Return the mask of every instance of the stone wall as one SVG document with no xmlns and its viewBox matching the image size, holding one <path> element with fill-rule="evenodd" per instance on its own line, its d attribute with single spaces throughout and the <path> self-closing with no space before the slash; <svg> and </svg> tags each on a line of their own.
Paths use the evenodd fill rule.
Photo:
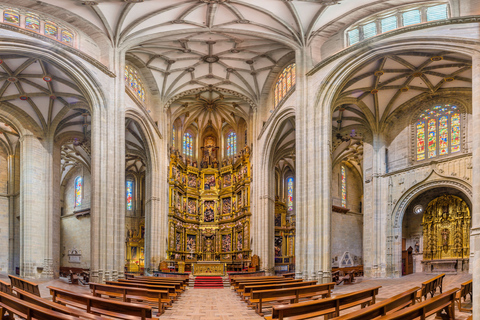
<svg viewBox="0 0 480 320">
<path fill-rule="evenodd" d="M 61 230 L 60 263 L 61 267 L 73 267 L 90 268 L 90 234 L 91 222 L 90 215 L 87 216 L 75 217 L 74 212 L 90 208 L 91 198 L 91 176 L 88 170 L 81 167 L 71 169 L 74 170 L 67 178 L 67 180 L 64 184 L 63 216 L 61 218 Z M 74 186 L 75 180 L 79 175 L 83 177 L 83 197 L 81 207 L 75 207 L 75 201 Z M 73 262 L 69 262 L 68 251 L 75 249 L 81 251 L 81 256 L 80 263 Z"/>
<path fill-rule="evenodd" d="M 362 264 L 363 248 L 362 242 L 363 234 L 363 215 L 350 213 L 345 214 L 336 212 L 332 212 L 331 230 L 332 234 L 331 245 L 332 267 L 338 267 L 341 259 L 345 252 L 349 252 L 356 266 Z"/>
</svg>

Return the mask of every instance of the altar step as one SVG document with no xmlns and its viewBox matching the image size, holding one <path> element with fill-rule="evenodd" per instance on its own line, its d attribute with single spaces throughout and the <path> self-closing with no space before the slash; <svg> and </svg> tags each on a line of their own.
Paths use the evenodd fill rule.
<svg viewBox="0 0 480 320">
<path fill-rule="evenodd" d="M 193 288 L 217 288 L 215 289 L 223 288 L 224 286 L 223 278 L 222 277 L 214 276 L 198 276 L 200 277 L 195 277 L 194 284 Z"/>
</svg>

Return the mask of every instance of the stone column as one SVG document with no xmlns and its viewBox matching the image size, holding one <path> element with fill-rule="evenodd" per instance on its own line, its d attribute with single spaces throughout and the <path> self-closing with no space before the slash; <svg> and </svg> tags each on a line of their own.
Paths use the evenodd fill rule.
<svg viewBox="0 0 480 320">
<path fill-rule="evenodd" d="M 92 132 L 91 136 L 92 150 L 91 158 L 92 176 L 91 227 L 91 282 L 101 282 L 124 277 L 125 251 L 125 122 L 125 109 L 124 100 L 125 90 L 123 76 L 112 78 L 107 78 L 102 81 L 105 97 L 105 105 L 95 106 L 92 115 Z M 124 71 L 124 63 L 120 52 L 115 52 L 116 59 L 121 62 L 113 64 L 115 74 L 122 75 Z"/>
<path fill-rule="evenodd" d="M 472 117 L 473 123 L 471 135 L 473 140 L 472 147 L 472 161 L 473 165 L 472 176 L 472 189 L 473 193 L 472 202 L 472 226 L 471 235 L 473 247 L 471 249 L 473 252 L 473 262 L 470 266 L 473 276 L 473 319 L 480 319 L 480 232 L 480 147 L 480 63 L 480 53 L 476 53 L 473 57 L 472 66 L 473 75 L 472 94 Z"/>
<path fill-rule="evenodd" d="M 51 144 L 47 142 L 43 143 L 36 137 L 30 134 L 26 134 L 20 138 L 21 147 L 20 204 L 20 277 L 37 278 L 41 277 L 48 278 L 53 278 L 53 252 L 52 248 L 53 218 L 52 175 L 53 170 L 52 151 Z"/>
<path fill-rule="evenodd" d="M 364 252 L 364 265 L 366 275 L 373 277 L 386 277 L 386 229 L 385 225 L 386 221 L 386 217 L 383 213 L 383 208 L 382 203 L 386 203 L 386 199 L 381 192 L 385 189 L 384 180 L 381 176 L 383 174 L 385 166 L 385 148 L 383 139 L 379 134 L 374 134 L 371 143 L 364 143 L 364 240 L 363 244 Z"/>
<path fill-rule="evenodd" d="M 20 169 L 15 167 L 15 155 L 8 155 L 8 189 L 7 191 L 9 195 L 8 204 L 9 223 L 8 230 L 9 249 L 8 262 L 8 273 L 15 274 L 15 266 L 14 262 L 15 248 L 15 193 L 16 186 L 15 181 L 15 172 Z"/>
</svg>

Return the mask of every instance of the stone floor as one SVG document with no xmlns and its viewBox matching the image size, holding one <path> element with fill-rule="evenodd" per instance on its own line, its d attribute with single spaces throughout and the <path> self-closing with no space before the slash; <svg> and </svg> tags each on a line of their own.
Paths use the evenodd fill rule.
<svg viewBox="0 0 480 320">
<path fill-rule="evenodd" d="M 188 288 L 174 304 L 172 308 L 166 311 L 159 319 L 184 320 L 223 320 L 232 319 L 239 320 L 262 319 L 239 298 L 230 288 L 218 289 L 198 289 Z M 422 282 L 432 277 L 432 275 L 420 274 L 413 274 L 408 276 L 396 279 L 370 279 L 360 277 L 354 285 L 341 285 L 336 287 L 333 292 L 333 296 L 350 292 L 377 286 L 383 286 L 379 291 L 378 301 L 386 299 L 410 288 L 421 285 Z M 89 292 L 88 286 L 74 285 L 68 284 L 64 278 L 50 281 L 43 281 L 37 280 L 42 297 L 49 298 L 50 296 L 47 286 L 55 286 L 70 290 Z M 444 284 L 444 291 L 451 288 L 460 287 L 460 283 L 471 279 L 471 275 L 450 275 L 445 277 Z M 459 320 L 465 320 L 470 314 L 457 312 L 455 317 Z M 7 277 L 0 275 L 0 280 L 9 282 Z"/>
</svg>

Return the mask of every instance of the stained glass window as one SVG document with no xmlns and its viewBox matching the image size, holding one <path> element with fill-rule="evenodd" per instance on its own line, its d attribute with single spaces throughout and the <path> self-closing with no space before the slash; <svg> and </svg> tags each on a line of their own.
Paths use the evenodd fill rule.
<svg viewBox="0 0 480 320">
<path fill-rule="evenodd" d="M 172 131 L 172 146 L 175 146 L 175 137 L 176 133 L 175 126 L 173 126 Z"/>
<path fill-rule="evenodd" d="M 447 11 L 447 6 L 446 4 L 442 4 L 442 5 L 433 6 L 428 8 L 427 11 L 427 21 L 431 21 L 443 19 L 447 19 L 448 18 Z"/>
<path fill-rule="evenodd" d="M 132 210 L 133 208 L 133 181 L 131 180 L 127 180 L 126 185 L 126 209 L 128 210 Z"/>
<path fill-rule="evenodd" d="M 446 105 L 439 105 L 423 110 L 416 123 L 416 158 L 418 162 L 427 158 L 433 158 L 437 156 L 441 156 L 460 151 L 460 139 L 461 121 L 457 106 L 448 104 Z M 425 139 L 427 139 L 427 150 L 425 150 Z"/>
<path fill-rule="evenodd" d="M 364 39 L 377 35 L 376 22 L 372 22 L 363 26 L 363 35 Z"/>
<path fill-rule="evenodd" d="M 381 32 L 387 32 L 393 30 L 397 28 L 397 17 L 394 15 L 390 16 L 381 20 Z"/>
<path fill-rule="evenodd" d="M 295 85 L 296 77 L 296 65 L 293 63 L 288 66 L 283 70 L 276 83 L 274 93 L 274 105 L 277 106 L 282 100 L 290 91 Z"/>
<path fill-rule="evenodd" d="M 20 18 L 19 14 L 15 11 L 10 11 L 10 10 L 8 11 L 4 11 L 4 18 L 3 16 L 4 22 L 11 24 L 18 25 L 20 24 Z"/>
<path fill-rule="evenodd" d="M 75 207 L 81 206 L 82 202 L 83 183 L 83 178 L 80 176 L 78 176 L 75 180 L 74 184 L 75 190 Z"/>
<path fill-rule="evenodd" d="M 424 160 L 425 158 L 425 122 L 423 121 L 418 121 L 417 124 L 417 161 Z"/>
<path fill-rule="evenodd" d="M 39 19 L 34 16 L 30 15 L 27 15 L 25 18 L 25 25 L 26 29 L 29 29 L 39 33 L 40 30 L 40 23 Z"/>
<path fill-rule="evenodd" d="M 141 80 L 139 75 L 135 69 L 130 66 L 126 66 L 125 69 L 125 84 L 134 94 L 141 102 L 145 102 L 146 100 L 145 89 L 142 80 Z"/>
<path fill-rule="evenodd" d="M 342 166 L 341 169 L 341 195 L 342 207 L 346 208 L 347 202 L 346 182 L 346 171 L 344 166 Z"/>
<path fill-rule="evenodd" d="M 236 153 L 236 133 L 234 132 L 230 132 L 227 137 L 227 157 L 230 157 L 235 155 Z"/>
<path fill-rule="evenodd" d="M 53 38 L 58 38 L 58 27 L 54 24 L 50 22 L 45 22 L 44 29 L 44 34 L 48 36 L 55 37 Z"/>
<path fill-rule="evenodd" d="M 183 139 L 183 153 L 185 156 L 189 156 L 192 157 L 193 155 L 193 142 L 192 135 L 188 132 L 184 134 Z"/>
<path fill-rule="evenodd" d="M 456 113 L 452 115 L 451 120 L 451 151 L 452 153 L 460 151 L 460 114 Z"/>
<path fill-rule="evenodd" d="M 65 43 L 70 45 L 73 44 L 73 35 L 70 31 L 66 30 L 63 30 L 61 34 L 61 41 Z"/>
<path fill-rule="evenodd" d="M 348 32 L 348 34 L 349 44 L 352 45 L 360 41 L 360 38 L 359 29 L 354 29 Z"/>
<path fill-rule="evenodd" d="M 420 10 L 413 10 L 405 12 L 402 14 L 403 22 L 403 26 L 406 26 L 414 24 L 421 23 L 421 17 Z"/>
<path fill-rule="evenodd" d="M 294 189 L 293 182 L 293 177 L 291 177 L 287 179 L 287 203 L 288 211 L 292 211 L 293 209 L 293 193 Z"/>
</svg>

